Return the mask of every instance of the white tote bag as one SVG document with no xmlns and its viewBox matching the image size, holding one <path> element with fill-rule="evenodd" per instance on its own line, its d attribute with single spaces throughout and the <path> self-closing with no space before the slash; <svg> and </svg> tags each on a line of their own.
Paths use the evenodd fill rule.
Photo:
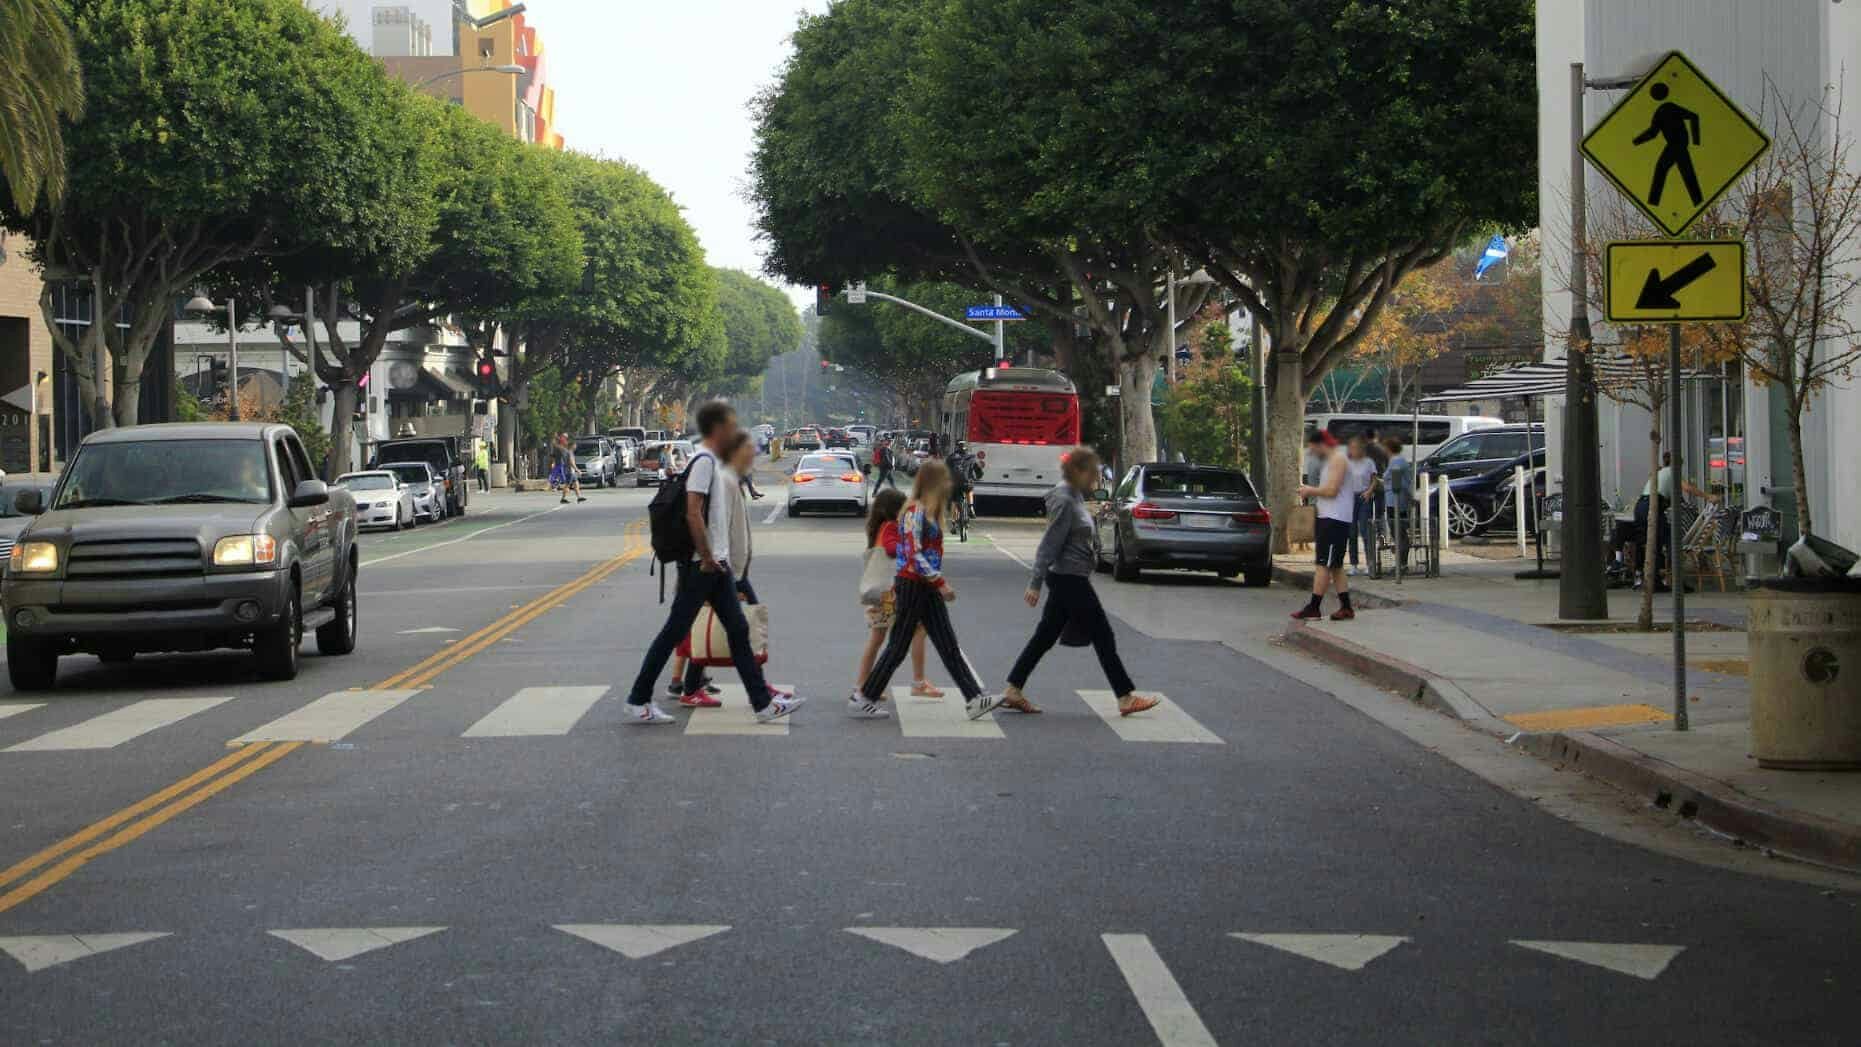
<svg viewBox="0 0 1861 1047">
<path fill-rule="evenodd" d="M 702 609 L 694 622 L 689 635 L 691 658 L 700 665 L 708 667 L 726 667 L 734 664 L 725 627 L 708 604 Z M 743 610 L 748 621 L 751 647 L 757 663 L 767 663 L 769 644 L 769 617 L 767 604 L 745 604 Z"/>
<path fill-rule="evenodd" d="M 861 603 L 868 606 L 882 605 L 885 594 L 892 591 L 896 574 L 892 557 L 887 554 L 882 546 L 875 545 L 867 551 L 859 583 L 859 595 Z"/>
</svg>

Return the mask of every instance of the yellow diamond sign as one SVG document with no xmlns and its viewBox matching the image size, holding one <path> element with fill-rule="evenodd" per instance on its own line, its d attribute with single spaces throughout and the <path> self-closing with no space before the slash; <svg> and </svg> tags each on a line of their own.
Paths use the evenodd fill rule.
<svg viewBox="0 0 1861 1047">
<path fill-rule="evenodd" d="M 1611 323 L 1634 324 L 1741 321 L 1746 317 L 1744 244 L 1740 241 L 1648 241 L 1611 242 L 1605 252 L 1605 296 L 1607 317 Z"/>
<path fill-rule="evenodd" d="M 1582 149 L 1587 158 L 1667 234 L 1677 237 L 1746 172 L 1771 145 L 1767 135 L 1679 52 L 1670 52 L 1583 140 Z"/>
</svg>

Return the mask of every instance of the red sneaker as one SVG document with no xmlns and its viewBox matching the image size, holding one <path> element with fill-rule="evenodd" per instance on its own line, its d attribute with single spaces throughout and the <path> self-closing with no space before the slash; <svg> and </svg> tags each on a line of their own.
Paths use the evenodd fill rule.
<svg viewBox="0 0 1861 1047">
<path fill-rule="evenodd" d="M 1353 608 L 1348 607 L 1343 607 L 1331 615 L 1331 619 L 1335 621 L 1344 621 L 1353 620 L 1355 616 Z"/>
<path fill-rule="evenodd" d="M 698 692 L 682 696 L 679 701 L 681 705 L 688 708 L 717 708 L 723 706 L 720 699 L 702 690 Z"/>
<path fill-rule="evenodd" d="M 1321 609 L 1308 605 L 1300 610 L 1291 614 L 1290 617 L 1296 620 L 1315 620 L 1323 617 L 1323 613 Z"/>
</svg>

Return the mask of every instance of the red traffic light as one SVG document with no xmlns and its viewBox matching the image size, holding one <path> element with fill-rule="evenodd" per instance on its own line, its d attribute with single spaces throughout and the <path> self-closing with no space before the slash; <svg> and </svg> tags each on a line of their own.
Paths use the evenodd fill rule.
<svg viewBox="0 0 1861 1047">
<path fill-rule="evenodd" d="M 477 375 L 482 379 L 489 379 L 495 377 L 495 365 L 492 360 L 485 358 L 481 358 L 477 363 Z"/>
<path fill-rule="evenodd" d="M 823 359 L 820 362 L 821 370 L 825 371 L 829 369 L 831 365 L 830 361 Z"/>
</svg>

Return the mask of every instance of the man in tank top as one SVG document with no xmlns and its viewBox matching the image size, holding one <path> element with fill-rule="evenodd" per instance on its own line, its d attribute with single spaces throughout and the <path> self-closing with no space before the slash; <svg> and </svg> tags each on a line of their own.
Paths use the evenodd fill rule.
<svg viewBox="0 0 1861 1047">
<path fill-rule="evenodd" d="M 1332 615 L 1333 620 L 1343 621 L 1354 618 L 1344 567 L 1358 498 L 1362 491 L 1353 481 L 1346 456 L 1331 433 L 1317 429 L 1308 435 L 1308 446 L 1325 461 L 1318 484 L 1300 484 L 1298 495 L 1314 499 L 1316 514 L 1314 531 L 1317 569 L 1314 573 L 1313 591 L 1308 605 L 1291 615 L 1296 619 L 1315 619 L 1322 616 L 1322 600 L 1328 588 L 1335 590 L 1341 603 L 1340 609 Z"/>
</svg>

